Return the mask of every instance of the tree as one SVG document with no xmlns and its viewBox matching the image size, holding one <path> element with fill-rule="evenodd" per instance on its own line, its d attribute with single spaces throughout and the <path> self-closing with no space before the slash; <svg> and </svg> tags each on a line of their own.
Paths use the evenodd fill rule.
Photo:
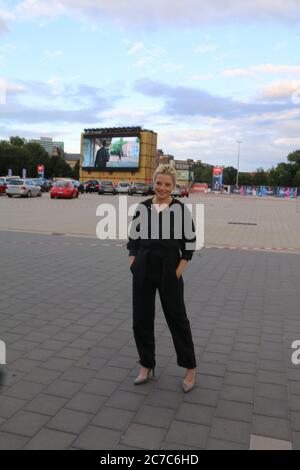
<svg viewBox="0 0 300 470">
<path fill-rule="evenodd" d="M 233 167 L 225 167 L 223 170 L 223 184 L 228 185 L 235 185 L 236 183 L 237 170 Z"/>
<path fill-rule="evenodd" d="M 295 164 L 300 166 L 300 150 L 295 150 L 297 151 L 292 152 L 287 156 L 287 160 L 292 163 L 296 163 Z"/>
<path fill-rule="evenodd" d="M 72 171 L 72 175 L 73 179 L 78 180 L 79 180 L 80 167 L 80 163 L 81 162 L 77 161 Z"/>
<path fill-rule="evenodd" d="M 17 136 L 13 137 L 10 137 L 9 142 L 10 140 L 10 144 L 17 147 L 21 147 L 25 144 L 26 140 L 23 138 L 21 138 Z"/>
<path fill-rule="evenodd" d="M 208 167 L 204 165 L 200 164 L 198 164 L 195 168 L 194 177 L 194 181 L 198 183 L 206 183 L 210 185 L 211 185 L 212 181 L 212 167 Z"/>
<path fill-rule="evenodd" d="M 262 167 L 258 167 L 252 178 L 253 184 L 256 186 L 263 186 L 267 185 L 268 181 L 267 173 L 265 171 Z"/>
</svg>

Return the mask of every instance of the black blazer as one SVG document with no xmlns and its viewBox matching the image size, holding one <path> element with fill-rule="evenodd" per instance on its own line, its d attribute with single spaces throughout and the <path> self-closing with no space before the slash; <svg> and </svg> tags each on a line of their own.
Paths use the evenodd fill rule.
<svg viewBox="0 0 300 470">
<path fill-rule="evenodd" d="M 133 218 L 131 230 L 127 247 L 129 251 L 129 256 L 137 257 L 131 267 L 131 269 L 138 282 L 142 284 L 146 276 L 148 256 L 151 256 L 151 249 L 159 250 L 163 258 L 163 281 L 168 282 L 175 279 L 176 275 L 176 270 L 181 258 L 190 261 L 193 255 L 196 238 L 195 233 L 195 229 L 191 214 L 184 204 L 176 199 L 172 201 L 168 208 L 164 209 L 163 212 L 168 211 L 170 218 L 170 229 L 167 238 L 164 238 L 163 230 L 163 216 L 162 211 L 158 213 L 153 205 L 153 197 L 142 202 L 138 207 Z M 153 220 L 157 223 L 157 234 L 158 238 L 153 238 L 151 232 Z M 133 230 L 140 235 L 136 239 L 132 238 Z M 140 210 L 143 204 L 145 211 Z M 189 237 L 186 237 L 187 229 Z M 150 216 L 153 211 L 153 217 Z M 193 246 L 187 246 L 188 243 Z"/>
</svg>

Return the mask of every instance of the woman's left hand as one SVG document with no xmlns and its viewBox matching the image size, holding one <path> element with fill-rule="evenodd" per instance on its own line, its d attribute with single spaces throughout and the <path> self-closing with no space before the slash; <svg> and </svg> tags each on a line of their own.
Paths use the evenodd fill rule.
<svg viewBox="0 0 300 470">
<path fill-rule="evenodd" d="M 187 261 L 182 259 L 181 259 L 179 264 L 176 270 L 176 275 L 178 280 L 182 275 L 184 270 L 185 270 L 187 263 Z"/>
</svg>

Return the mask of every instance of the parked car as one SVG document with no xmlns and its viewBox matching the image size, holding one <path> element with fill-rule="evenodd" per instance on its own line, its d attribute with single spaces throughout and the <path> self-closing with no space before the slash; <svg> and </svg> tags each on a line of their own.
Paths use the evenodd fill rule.
<svg viewBox="0 0 300 470">
<path fill-rule="evenodd" d="M 153 183 L 146 185 L 143 192 L 143 195 L 147 196 L 150 195 L 154 195 Z"/>
<path fill-rule="evenodd" d="M 189 188 L 187 187 L 181 187 L 181 197 L 189 197 Z"/>
<path fill-rule="evenodd" d="M 60 180 L 55 182 L 54 186 L 52 187 L 50 191 L 50 195 L 51 199 L 58 198 L 70 198 L 68 199 L 77 198 L 79 195 L 79 191 L 77 187 L 73 184 L 72 180 L 68 181 L 69 180 Z"/>
<path fill-rule="evenodd" d="M 133 183 L 129 188 L 128 193 L 130 195 L 139 194 L 144 195 L 144 192 L 146 188 L 146 184 L 142 182 L 135 182 L 137 183 Z"/>
<path fill-rule="evenodd" d="M 172 192 L 172 196 L 175 197 L 180 197 L 182 196 L 181 192 L 181 188 L 180 185 L 176 184 L 174 190 Z"/>
<path fill-rule="evenodd" d="M 131 185 L 127 182 L 119 182 L 119 183 L 116 187 L 116 192 L 119 194 L 128 194 L 128 190 L 130 186 Z"/>
<path fill-rule="evenodd" d="M 40 186 L 36 184 L 33 180 L 29 179 L 14 179 L 16 180 L 12 180 L 7 184 L 6 193 L 8 197 L 11 197 L 16 195 L 22 197 L 29 197 L 36 196 L 40 197 L 42 195 L 42 191 Z"/>
<path fill-rule="evenodd" d="M 117 194 L 116 193 L 116 188 L 113 182 L 112 181 L 104 180 L 102 181 L 100 181 L 98 194 L 101 195 L 107 193 Z"/>
<path fill-rule="evenodd" d="M 49 192 L 51 188 L 51 184 L 49 182 L 46 178 L 33 178 L 32 181 L 34 181 L 37 185 L 41 187 L 42 192 Z"/>
<path fill-rule="evenodd" d="M 0 178 L 0 194 L 5 194 L 7 186 L 7 184 L 4 178 Z"/>
<path fill-rule="evenodd" d="M 72 180 L 72 182 L 74 185 L 75 186 L 78 188 L 79 193 L 82 193 L 80 194 L 84 193 L 85 189 L 84 188 L 84 184 L 77 180 Z"/>
<path fill-rule="evenodd" d="M 84 187 L 84 190 L 86 193 L 99 192 L 100 182 L 99 180 L 90 180 L 83 183 Z"/>
</svg>

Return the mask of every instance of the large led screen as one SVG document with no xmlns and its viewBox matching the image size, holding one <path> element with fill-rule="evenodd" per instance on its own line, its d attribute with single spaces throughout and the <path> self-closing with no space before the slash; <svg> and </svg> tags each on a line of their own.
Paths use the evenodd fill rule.
<svg viewBox="0 0 300 470">
<path fill-rule="evenodd" d="M 140 139 L 138 136 L 134 137 L 107 137 L 83 136 L 83 162 L 82 167 L 90 169 L 101 170 L 137 169 L 139 168 L 140 146 Z"/>
</svg>

